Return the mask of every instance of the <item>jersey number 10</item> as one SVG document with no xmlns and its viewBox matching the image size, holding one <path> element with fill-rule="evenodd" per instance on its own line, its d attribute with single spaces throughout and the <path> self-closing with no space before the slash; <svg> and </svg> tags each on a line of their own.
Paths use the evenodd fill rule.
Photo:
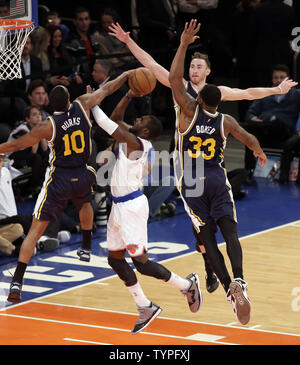
<svg viewBox="0 0 300 365">
<path fill-rule="evenodd" d="M 75 130 L 69 137 L 69 134 L 65 134 L 63 138 L 62 138 L 64 142 L 65 146 L 64 156 L 68 156 L 72 154 L 72 151 L 78 154 L 83 152 L 85 147 L 85 143 L 84 136 L 83 132 L 80 130 Z M 77 141 L 76 137 L 79 136 L 80 142 L 80 147 L 78 147 Z"/>
</svg>

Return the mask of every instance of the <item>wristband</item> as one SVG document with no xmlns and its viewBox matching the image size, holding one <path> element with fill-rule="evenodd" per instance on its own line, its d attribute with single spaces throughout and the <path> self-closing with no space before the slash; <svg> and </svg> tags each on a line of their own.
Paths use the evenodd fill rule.
<svg viewBox="0 0 300 365">
<path fill-rule="evenodd" d="M 283 90 L 281 86 L 279 84 L 278 86 L 280 90 L 280 94 L 283 94 Z"/>
<path fill-rule="evenodd" d="M 118 124 L 113 121 L 100 109 L 98 105 L 95 105 L 91 110 L 97 124 L 103 129 L 110 135 L 112 135 L 118 127 Z"/>
</svg>

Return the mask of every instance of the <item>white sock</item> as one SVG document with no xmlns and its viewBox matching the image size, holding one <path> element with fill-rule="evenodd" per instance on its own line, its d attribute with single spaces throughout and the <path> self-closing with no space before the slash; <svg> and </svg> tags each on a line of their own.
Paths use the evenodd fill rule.
<svg viewBox="0 0 300 365">
<path fill-rule="evenodd" d="M 137 282 L 138 283 L 132 286 L 128 287 L 127 287 L 133 298 L 137 306 L 142 307 L 149 307 L 151 303 L 152 302 L 148 300 L 143 291 L 139 283 Z"/>
<path fill-rule="evenodd" d="M 172 271 L 171 273 L 171 278 L 166 282 L 169 283 L 173 285 L 179 289 L 182 290 L 188 290 L 191 284 L 191 283 L 189 280 L 181 278 L 181 277 L 176 274 L 175 275 Z"/>
</svg>

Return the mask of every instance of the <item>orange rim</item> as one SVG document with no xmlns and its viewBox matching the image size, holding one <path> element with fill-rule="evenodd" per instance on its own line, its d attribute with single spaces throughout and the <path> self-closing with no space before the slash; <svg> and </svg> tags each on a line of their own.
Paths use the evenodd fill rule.
<svg viewBox="0 0 300 365">
<path fill-rule="evenodd" d="M 26 28 L 33 26 L 33 22 L 29 20 L 19 19 L 0 19 L 0 30 L 4 30 L 8 31 L 9 30 L 16 30 Z"/>
</svg>

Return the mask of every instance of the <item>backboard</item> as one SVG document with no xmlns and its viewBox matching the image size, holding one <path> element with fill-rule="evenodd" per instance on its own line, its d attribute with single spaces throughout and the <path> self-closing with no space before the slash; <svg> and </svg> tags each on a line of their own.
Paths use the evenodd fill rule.
<svg viewBox="0 0 300 365">
<path fill-rule="evenodd" d="M 35 26 L 39 25 L 38 24 L 38 0 L 0 0 L 0 19 L 17 19 L 32 20 Z"/>
</svg>

